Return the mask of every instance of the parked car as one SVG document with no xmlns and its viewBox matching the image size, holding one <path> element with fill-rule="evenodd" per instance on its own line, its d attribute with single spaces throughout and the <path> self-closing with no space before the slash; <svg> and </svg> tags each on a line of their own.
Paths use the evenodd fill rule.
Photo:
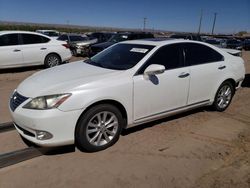
<svg viewBox="0 0 250 188">
<path fill-rule="evenodd" d="M 60 64 L 67 61 L 71 58 L 71 53 L 67 44 L 67 43 L 53 39 L 41 34 L 33 32 L 19 31 L 0 31 L 0 69 L 18 67 L 31 66 L 36 65 L 40 65 L 44 64 L 47 67 L 52 67 Z"/>
<path fill-rule="evenodd" d="M 193 40 L 198 41 L 202 41 L 201 37 L 200 36 L 200 35 L 189 33 L 185 33 L 187 34 L 173 34 L 169 37 L 171 38 L 180 39 Z"/>
<path fill-rule="evenodd" d="M 57 39 L 60 35 L 60 33 L 58 31 L 54 30 L 36 30 L 36 32 L 46 35 L 52 38 Z"/>
<path fill-rule="evenodd" d="M 226 40 L 224 39 L 219 39 L 209 38 L 205 40 L 205 42 L 211 44 L 220 48 L 225 48 L 226 46 Z"/>
<path fill-rule="evenodd" d="M 97 43 L 100 43 L 108 41 L 112 36 L 116 34 L 117 33 L 109 32 L 94 32 L 87 35 L 90 39 L 97 39 Z"/>
<path fill-rule="evenodd" d="M 100 52 L 110 46 L 116 43 L 123 41 L 130 40 L 141 39 L 150 38 L 154 38 L 154 35 L 152 33 L 144 32 L 119 32 L 111 37 L 107 42 L 99 43 L 100 44 L 91 45 L 90 54 L 90 56 L 92 56 Z"/>
<path fill-rule="evenodd" d="M 71 51 L 74 56 L 81 55 L 85 48 L 89 47 L 88 46 L 97 42 L 97 39 L 89 39 L 86 35 L 72 34 L 62 34 L 58 39 L 58 40 L 65 41 L 69 44 L 70 48 Z"/>
<path fill-rule="evenodd" d="M 243 45 L 244 50 L 250 50 L 250 39 L 245 39 Z"/>
<path fill-rule="evenodd" d="M 229 48 L 241 50 L 243 47 L 243 45 L 241 41 L 240 40 L 232 39 L 228 39 L 226 42 L 226 48 Z"/>
<path fill-rule="evenodd" d="M 113 45 L 90 59 L 52 68 L 33 75 L 21 83 L 14 92 L 10 100 L 10 111 L 17 130 L 24 138 L 40 146 L 56 146 L 76 143 L 79 148 L 92 152 L 102 150 L 111 146 L 117 141 L 122 130 L 130 127 L 185 111 L 203 106 L 211 106 L 218 111 L 225 111 L 230 104 L 236 90 L 240 87 L 245 75 L 244 59 L 232 55 L 214 46 L 201 42 L 182 40 L 168 40 L 164 41 L 149 39 L 145 40 L 126 41 Z"/>
</svg>

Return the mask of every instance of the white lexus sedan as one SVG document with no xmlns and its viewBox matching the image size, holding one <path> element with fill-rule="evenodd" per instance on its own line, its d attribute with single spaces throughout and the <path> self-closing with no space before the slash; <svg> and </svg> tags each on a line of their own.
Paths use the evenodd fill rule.
<svg viewBox="0 0 250 188">
<path fill-rule="evenodd" d="M 42 34 L 37 33 L 33 32 L 19 31 L 0 31 L 0 69 L 19 67 L 31 66 L 36 65 L 44 65 L 47 67 L 52 67 L 58 65 L 63 62 L 68 61 L 72 56 L 67 43 L 50 38 Z"/>
<path fill-rule="evenodd" d="M 244 62 L 241 57 L 234 56 L 214 46 L 205 43 L 176 39 L 164 40 L 149 39 L 145 40 L 126 41 L 116 44 L 103 51 L 90 59 L 56 67 L 36 73 L 22 82 L 14 92 L 10 100 L 10 109 L 17 131 L 26 139 L 40 146 L 56 146 L 76 143 L 79 148 L 91 152 L 102 150 L 111 146 L 117 141 L 122 130 L 137 125 L 198 107 L 212 105 L 216 111 L 224 111 L 229 105 L 237 88 L 240 87 L 245 75 Z"/>
</svg>

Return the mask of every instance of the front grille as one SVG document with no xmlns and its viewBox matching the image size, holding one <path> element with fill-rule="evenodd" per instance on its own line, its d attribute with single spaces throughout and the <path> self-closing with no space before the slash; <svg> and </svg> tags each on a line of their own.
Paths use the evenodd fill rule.
<svg viewBox="0 0 250 188">
<path fill-rule="evenodd" d="M 11 98 L 10 101 L 10 107 L 13 112 L 15 111 L 15 109 L 25 101 L 28 99 L 28 98 L 21 95 L 17 92 L 15 92 Z"/>
</svg>

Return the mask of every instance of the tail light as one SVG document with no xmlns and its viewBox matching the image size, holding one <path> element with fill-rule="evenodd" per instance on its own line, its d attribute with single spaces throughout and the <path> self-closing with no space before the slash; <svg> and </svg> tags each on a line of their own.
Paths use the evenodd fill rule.
<svg viewBox="0 0 250 188">
<path fill-rule="evenodd" d="M 63 46 L 68 49 L 69 49 L 69 44 L 62 44 L 62 46 Z"/>
</svg>

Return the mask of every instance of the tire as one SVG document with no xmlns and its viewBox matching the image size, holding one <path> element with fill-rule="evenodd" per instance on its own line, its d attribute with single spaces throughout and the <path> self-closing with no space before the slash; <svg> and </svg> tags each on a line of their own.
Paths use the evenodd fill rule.
<svg viewBox="0 0 250 188">
<path fill-rule="evenodd" d="M 229 106 L 231 102 L 235 92 L 235 88 L 234 88 L 232 83 L 230 81 L 226 81 L 222 83 L 218 89 L 215 96 L 213 106 L 214 110 L 222 112 L 222 111 L 226 110 L 228 106 Z"/>
<path fill-rule="evenodd" d="M 80 150 L 90 152 L 94 152 L 106 149 L 116 143 L 118 140 L 125 122 L 119 109 L 112 105 L 106 104 L 101 104 L 91 108 L 85 113 L 81 116 L 77 124 L 75 133 L 75 137 L 76 145 Z"/>
<path fill-rule="evenodd" d="M 73 56 L 77 57 L 78 55 L 76 49 L 72 49 L 71 51 Z"/>
<path fill-rule="evenodd" d="M 61 60 L 59 56 L 56 54 L 50 54 L 46 56 L 44 64 L 46 68 L 48 68 L 56 66 L 60 64 L 61 64 Z"/>
</svg>

